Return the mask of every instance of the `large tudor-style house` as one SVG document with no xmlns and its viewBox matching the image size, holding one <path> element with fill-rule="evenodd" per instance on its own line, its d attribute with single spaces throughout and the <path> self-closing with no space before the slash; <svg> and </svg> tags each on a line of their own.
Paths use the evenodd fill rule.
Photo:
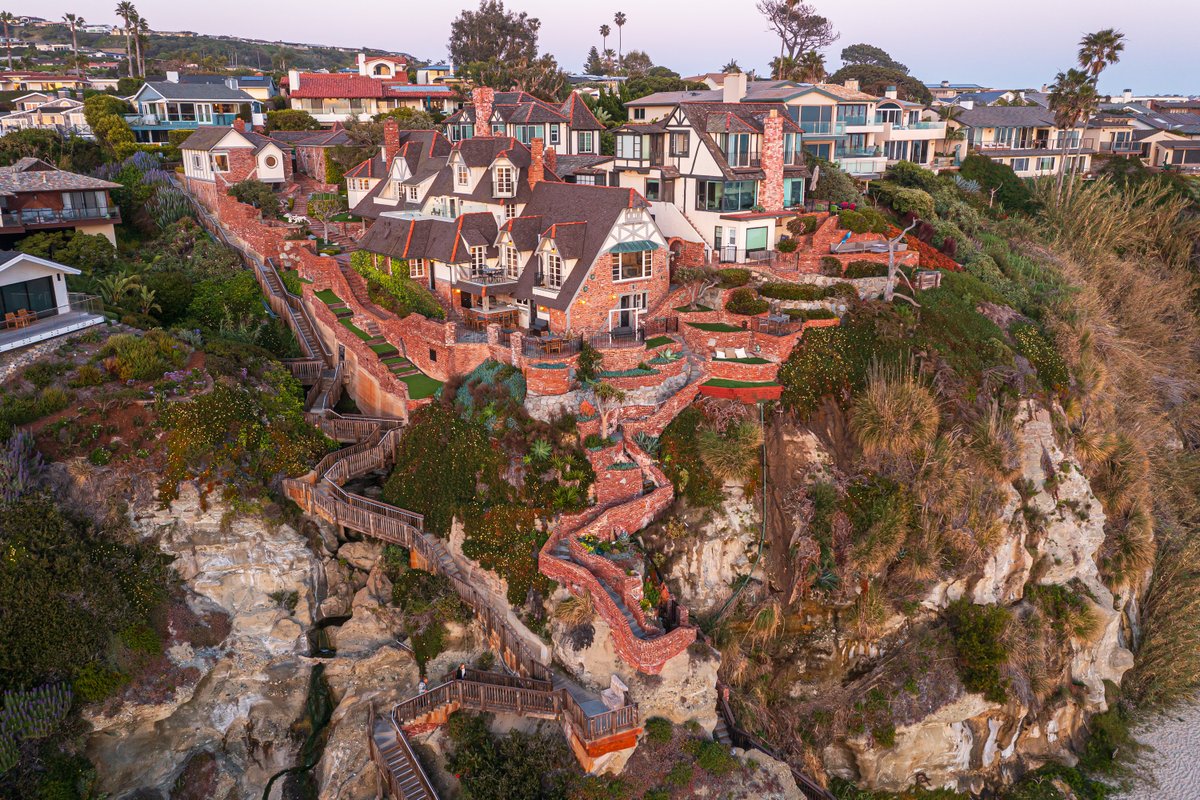
<svg viewBox="0 0 1200 800">
<path fill-rule="evenodd" d="M 115 245 L 114 225 L 120 222 L 120 211 L 109 195 L 111 190 L 120 188 L 120 184 L 62 170 L 36 158 L 26 157 L 7 167 L 0 167 L 0 238 L 6 244 L 32 232 L 70 229 L 82 233 L 104 236 Z"/>
<path fill-rule="evenodd" d="M 529 148 L 512 137 L 487 135 L 490 131 L 450 144 L 438 134 L 426 131 L 400 131 L 388 126 L 377 183 L 353 209 L 372 223 L 360 242 L 361 248 L 374 254 L 377 267 L 389 272 L 404 268 L 407 276 L 424 284 L 470 324 L 495 323 L 558 332 L 630 333 L 641 327 L 645 313 L 666 297 L 669 281 L 666 242 L 650 211 L 650 203 L 634 189 L 564 183 L 554 172 L 555 155 L 535 138 Z"/>
</svg>

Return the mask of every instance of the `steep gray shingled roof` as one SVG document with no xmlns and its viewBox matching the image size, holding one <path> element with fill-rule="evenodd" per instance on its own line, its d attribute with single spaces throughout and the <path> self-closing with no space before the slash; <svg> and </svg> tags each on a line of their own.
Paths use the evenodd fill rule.
<svg viewBox="0 0 1200 800">
<path fill-rule="evenodd" d="M 41 191 L 102 190 L 120 188 L 119 184 L 84 175 L 60 170 L 45 162 L 34 158 L 22 158 L 9 167 L 0 167 L 0 194 L 10 194 Z"/>
<path fill-rule="evenodd" d="M 1047 109 L 1039 106 L 1022 106 L 1012 107 L 990 106 L 986 107 L 962 110 L 956 118 L 961 124 L 975 128 L 1014 127 L 1054 127 L 1054 114 Z"/>
<path fill-rule="evenodd" d="M 239 89 L 233 89 L 222 83 L 175 83 L 167 81 L 155 81 L 145 83 L 150 88 L 167 100 L 208 100 L 238 102 L 254 102 L 254 98 L 244 91 Z"/>
</svg>

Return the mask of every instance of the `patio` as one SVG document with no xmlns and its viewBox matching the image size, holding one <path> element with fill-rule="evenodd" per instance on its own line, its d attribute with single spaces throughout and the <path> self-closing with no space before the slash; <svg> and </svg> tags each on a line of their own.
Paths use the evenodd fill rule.
<svg viewBox="0 0 1200 800">
<path fill-rule="evenodd" d="M 105 318 L 101 315 L 87 310 L 70 310 L 63 313 L 34 320 L 21 327 L 7 327 L 0 329 L 0 353 L 16 350 L 43 341 L 103 323 Z"/>
</svg>

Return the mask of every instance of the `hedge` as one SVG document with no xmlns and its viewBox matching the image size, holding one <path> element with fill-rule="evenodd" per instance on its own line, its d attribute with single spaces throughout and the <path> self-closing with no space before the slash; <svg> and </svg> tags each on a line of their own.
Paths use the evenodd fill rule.
<svg viewBox="0 0 1200 800">
<path fill-rule="evenodd" d="M 886 264 L 867 260 L 858 260 L 849 263 L 846 267 L 844 277 L 848 279 L 853 279 L 883 277 L 888 274 L 888 268 Z"/>
<path fill-rule="evenodd" d="M 785 282 L 770 282 L 762 285 L 759 289 L 759 294 L 763 297 L 782 300 L 813 301 L 821 300 L 832 296 L 831 287 L 824 287 L 813 284 L 801 284 Z"/>
<path fill-rule="evenodd" d="M 763 313 L 769 310 L 769 303 L 757 295 L 753 289 L 747 288 L 740 288 L 731 293 L 725 307 L 728 312 L 735 314 L 751 316 Z"/>
<path fill-rule="evenodd" d="M 722 288 L 733 288 L 745 286 L 750 280 L 750 274 L 749 270 L 741 268 L 726 268 L 718 270 L 718 276 L 720 279 Z"/>
</svg>

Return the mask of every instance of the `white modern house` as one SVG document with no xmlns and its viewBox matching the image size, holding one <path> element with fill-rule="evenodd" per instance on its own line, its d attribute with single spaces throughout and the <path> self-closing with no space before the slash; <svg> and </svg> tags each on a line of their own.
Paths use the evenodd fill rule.
<svg viewBox="0 0 1200 800">
<path fill-rule="evenodd" d="M 97 297 L 68 292 L 66 276 L 80 274 L 79 270 L 53 261 L 13 251 L 0 251 L 0 312 L 3 316 L 3 325 L 0 329 L 0 353 L 24 347 L 102 323 L 101 305 Z"/>
</svg>

